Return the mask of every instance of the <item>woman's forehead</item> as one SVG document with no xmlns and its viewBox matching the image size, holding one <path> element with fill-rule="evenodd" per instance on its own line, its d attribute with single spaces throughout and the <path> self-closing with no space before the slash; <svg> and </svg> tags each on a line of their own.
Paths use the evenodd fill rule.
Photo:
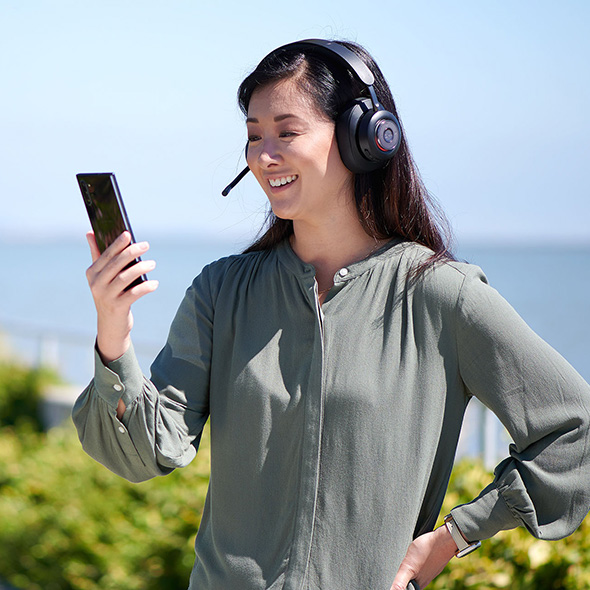
<svg viewBox="0 0 590 590">
<path fill-rule="evenodd" d="M 267 84 L 253 92 L 248 107 L 248 123 L 263 118 L 282 116 L 288 114 L 301 117 L 305 115 L 315 117 L 326 118 L 319 110 L 316 103 L 307 91 L 306 91 L 292 79 L 287 79 Z"/>
</svg>

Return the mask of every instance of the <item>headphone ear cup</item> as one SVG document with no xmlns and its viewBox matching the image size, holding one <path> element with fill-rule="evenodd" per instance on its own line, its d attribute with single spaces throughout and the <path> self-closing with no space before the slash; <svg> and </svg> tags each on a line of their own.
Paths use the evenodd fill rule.
<svg viewBox="0 0 590 590">
<path fill-rule="evenodd" d="M 362 154 L 358 145 L 357 136 L 360 121 L 363 116 L 372 106 L 370 100 L 358 99 L 338 117 L 336 124 L 336 136 L 341 158 L 345 166 L 354 173 L 360 173 L 369 172 L 378 168 L 373 162 L 367 160 Z"/>
<path fill-rule="evenodd" d="M 384 166 L 394 156 L 401 142 L 401 129 L 399 123 L 393 114 L 385 110 L 374 110 L 372 101 L 367 98 L 359 98 L 338 117 L 336 124 L 336 135 L 341 158 L 346 167 L 355 173 L 364 173 L 373 171 Z"/>
<path fill-rule="evenodd" d="M 378 110 L 371 113 L 366 113 L 362 118 L 359 124 L 358 139 L 361 150 L 366 157 L 384 165 L 394 156 L 398 149 L 401 142 L 401 129 L 396 117 L 388 111 L 384 110 Z"/>
</svg>

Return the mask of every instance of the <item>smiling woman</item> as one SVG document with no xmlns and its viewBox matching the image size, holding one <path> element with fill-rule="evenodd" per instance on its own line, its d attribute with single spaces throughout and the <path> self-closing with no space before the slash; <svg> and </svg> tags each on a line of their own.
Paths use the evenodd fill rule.
<svg viewBox="0 0 590 590">
<path fill-rule="evenodd" d="M 371 250 L 393 236 L 400 236 L 422 244 L 433 251 L 429 262 L 448 257 L 450 232 L 443 215 L 425 188 L 409 151 L 398 117 L 389 86 L 376 63 L 362 47 L 344 43 L 313 44 L 308 41 L 307 47 L 300 43 L 287 45 L 269 54 L 243 82 L 238 92 L 239 105 L 247 118 L 249 139 L 248 156 L 253 146 L 251 140 L 261 141 L 261 136 L 250 126 L 259 122 L 252 109 L 264 110 L 273 102 L 273 108 L 284 110 L 275 114 L 277 126 L 273 133 L 281 132 L 285 135 L 283 145 L 289 145 L 299 134 L 293 130 L 279 128 L 279 123 L 290 120 L 290 103 L 310 129 L 325 132 L 323 151 L 320 160 L 326 168 L 321 181 L 327 180 L 328 159 L 333 176 L 344 164 L 348 170 L 342 172 L 342 178 L 332 178 L 322 186 L 340 203 L 339 214 L 352 213 L 352 225 L 334 234 L 337 223 L 324 231 L 326 238 L 342 247 L 342 233 L 348 241 L 355 234 L 360 219 L 362 231 L 360 242 L 366 242 L 367 235 L 372 238 Z M 272 247 L 293 233 L 293 218 L 279 214 L 272 202 L 265 233 L 246 252 Z M 306 186 L 313 191 L 310 178 Z M 255 167 L 259 163 L 248 157 Z M 333 53 L 327 61 L 325 53 Z"/>
<path fill-rule="evenodd" d="M 359 229 L 365 239 L 369 238 L 359 225 L 354 205 L 353 192 L 354 188 L 353 173 L 344 166 L 340 157 L 336 140 L 334 122 L 321 112 L 309 97 L 302 93 L 294 80 L 285 80 L 262 88 L 253 94 L 248 107 L 248 147 L 247 160 L 249 166 L 267 195 L 274 214 L 279 218 L 292 221 L 298 228 L 296 235 L 303 231 L 314 231 L 320 225 L 328 235 Z"/>
<path fill-rule="evenodd" d="M 132 276 L 124 268 L 140 248 L 124 234 L 101 256 L 89 235 L 94 262 L 87 274 L 99 315 L 95 378 L 76 403 L 74 417 L 84 448 L 98 460 L 127 479 L 139 481 L 188 465 L 196 454 L 205 422 L 211 417 L 211 474 L 208 495 L 197 539 L 190 589 L 299 590 L 348 588 L 401 589 L 428 585 L 454 555 L 465 556 L 500 530 L 523 526 L 539 538 L 565 537 L 577 527 L 590 508 L 590 388 L 569 364 L 532 332 L 488 283 L 480 268 L 452 260 L 439 222 L 410 154 L 388 85 L 370 55 L 356 44 L 309 40 L 281 47 L 266 57 L 240 86 L 239 99 L 248 130 L 247 161 L 270 203 L 269 226 L 246 252 L 207 265 L 188 290 L 171 327 L 167 343 L 152 366 L 151 380 L 141 375 L 131 344 L 131 303 L 156 288 L 149 281 L 123 293 Z M 514 440 L 509 457 L 497 466 L 493 480 L 471 503 L 453 508 L 442 526 L 435 527 L 449 479 L 466 405 L 474 395 L 497 414 Z"/>
</svg>

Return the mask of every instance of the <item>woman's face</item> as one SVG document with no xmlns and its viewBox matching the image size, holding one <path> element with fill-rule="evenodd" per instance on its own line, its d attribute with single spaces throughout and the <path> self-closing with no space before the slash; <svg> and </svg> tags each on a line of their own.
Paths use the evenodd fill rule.
<svg viewBox="0 0 590 590">
<path fill-rule="evenodd" d="M 247 120 L 248 140 L 247 163 L 265 192 L 277 217 L 316 224 L 335 217 L 337 213 L 353 204 L 353 174 L 342 164 L 335 137 L 335 125 L 329 118 L 319 111 L 312 99 L 308 96 L 290 79 L 265 86 L 253 93 L 249 104 Z"/>
</svg>

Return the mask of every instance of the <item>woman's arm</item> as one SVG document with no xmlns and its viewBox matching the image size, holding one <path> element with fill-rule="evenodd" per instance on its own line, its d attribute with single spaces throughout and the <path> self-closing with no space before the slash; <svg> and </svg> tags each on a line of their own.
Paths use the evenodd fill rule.
<svg viewBox="0 0 590 590">
<path fill-rule="evenodd" d="M 155 268 L 155 261 L 143 261 L 126 268 L 133 261 L 150 248 L 147 242 L 131 243 L 131 236 L 129 232 L 124 232 L 101 254 L 98 248 L 93 232 L 88 232 L 87 236 L 92 258 L 92 265 L 87 269 L 86 274 L 97 312 L 97 348 L 103 362 L 108 363 L 122 356 L 130 346 L 130 335 L 133 324 L 131 305 L 141 297 L 154 291 L 158 286 L 158 281 L 148 280 L 126 291 L 126 287 L 143 274 L 147 273 Z"/>
<path fill-rule="evenodd" d="M 167 344 L 154 363 L 151 381 L 143 376 L 134 354 L 129 335 L 133 321 L 130 308 L 132 303 L 145 294 L 155 289 L 157 285 L 144 283 L 125 292 L 125 287 L 137 276 L 146 272 L 154 265 L 139 263 L 131 274 L 123 268 L 146 246 L 129 245 L 129 236 L 124 235 L 100 257 L 91 233 L 89 237 L 94 263 L 87 273 L 97 308 L 99 330 L 95 360 L 95 378 L 75 403 L 73 418 L 83 446 L 90 455 L 116 473 L 132 481 L 140 481 L 169 472 L 176 467 L 186 465 L 195 455 L 202 429 L 208 415 L 208 378 L 212 325 L 212 307 L 206 285 L 200 296 L 198 287 L 189 289 L 173 323 Z"/>
<path fill-rule="evenodd" d="M 505 300 L 488 283 L 478 267 L 461 266 L 461 272 L 466 271 L 458 298 L 453 297 L 458 369 L 468 394 L 476 396 L 498 416 L 515 442 L 510 448 L 510 457 L 496 467 L 494 480 L 472 503 L 454 508 L 451 513 L 459 530 L 468 543 L 489 538 L 500 530 L 524 526 L 537 538 L 552 539 L 566 536 L 574 531 L 590 509 L 590 387 L 562 357 L 532 331 Z M 396 576 L 392 590 L 405 589 L 408 580 L 416 579 L 423 588 L 441 571 L 457 549 L 445 526 L 421 535 L 411 544 Z"/>
<path fill-rule="evenodd" d="M 457 342 L 461 375 L 468 391 L 477 397 L 497 415 L 507 429 L 514 442 L 510 447 L 510 456 L 496 467 L 494 481 L 471 503 L 453 509 L 452 514 L 461 531 L 470 542 L 490 537 L 500 530 L 524 526 L 537 538 L 554 539 L 565 537 L 577 528 L 590 509 L 590 387 L 562 357 L 531 330 L 506 301 L 487 285 L 482 273 L 473 273 L 466 278 L 457 308 Z"/>
</svg>

